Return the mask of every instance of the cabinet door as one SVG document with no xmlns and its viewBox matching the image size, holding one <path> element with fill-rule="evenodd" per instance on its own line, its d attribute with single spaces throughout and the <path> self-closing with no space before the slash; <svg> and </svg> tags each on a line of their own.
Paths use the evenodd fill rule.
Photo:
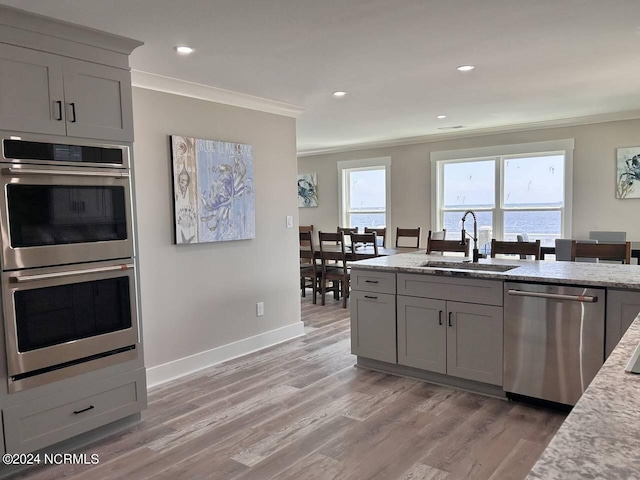
<svg viewBox="0 0 640 480">
<path fill-rule="evenodd" d="M 409 366 L 439 373 L 446 374 L 446 338 L 447 330 L 445 318 L 446 310 L 446 301 L 403 296 L 397 296 L 397 305 L 398 364 Z"/>
<path fill-rule="evenodd" d="M 62 63 L 59 56 L 4 44 L 0 44 L 0 130 L 65 135 L 65 127 L 63 106 L 64 98 L 62 74 Z"/>
<path fill-rule="evenodd" d="M 447 374 L 463 378 L 496 385 L 502 385 L 503 359 L 503 308 L 492 306 L 451 302 L 447 302 L 448 313 L 447 318 Z"/>
<path fill-rule="evenodd" d="M 605 359 L 608 357 L 636 317 L 640 311 L 640 292 L 626 291 L 607 289 L 607 296 L 605 346 Z"/>
<path fill-rule="evenodd" d="M 64 83 L 67 119 L 67 134 L 71 136 L 122 141 L 133 141 L 133 121 L 130 78 L 130 73 L 125 70 L 72 59 L 64 59 L 63 63 L 64 73 Z"/>
<path fill-rule="evenodd" d="M 351 352 L 359 356 L 396 364 L 396 320 L 395 295 L 357 291 L 352 291 L 350 303 L 351 323 Z"/>
</svg>

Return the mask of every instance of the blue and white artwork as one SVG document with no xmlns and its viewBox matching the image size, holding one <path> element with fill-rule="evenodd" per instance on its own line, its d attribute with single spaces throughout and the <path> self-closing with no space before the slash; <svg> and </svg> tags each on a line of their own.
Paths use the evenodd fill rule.
<svg viewBox="0 0 640 480">
<path fill-rule="evenodd" d="M 318 207 L 318 198 L 317 175 L 316 173 L 309 173 L 307 174 L 299 174 L 297 182 L 298 192 L 298 207 Z"/>
<path fill-rule="evenodd" d="M 253 179 L 253 157 L 251 145 L 178 136 L 171 136 L 174 191 L 176 244 L 200 243 L 249 239 L 255 238 L 255 199 Z"/>
</svg>

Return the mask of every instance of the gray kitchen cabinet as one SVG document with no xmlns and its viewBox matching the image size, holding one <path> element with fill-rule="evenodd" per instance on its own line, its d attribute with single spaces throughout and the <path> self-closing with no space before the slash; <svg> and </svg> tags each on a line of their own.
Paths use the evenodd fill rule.
<svg viewBox="0 0 640 480">
<path fill-rule="evenodd" d="M 502 385 L 502 375 L 503 311 L 501 307 L 398 295 L 397 303 L 398 364 L 475 381 L 496 385 Z"/>
<path fill-rule="evenodd" d="M 351 286 L 352 290 L 350 304 L 351 330 L 351 352 L 356 355 L 390 363 L 397 363 L 396 330 L 396 277 L 395 273 L 360 270 L 353 268 L 351 272 Z"/>
<path fill-rule="evenodd" d="M 85 385 L 35 399 L 4 409 L 2 413 L 3 417 L 6 447 L 8 453 L 28 453 L 59 442 L 140 411 L 146 406 L 146 385 L 144 369 L 139 369 Z"/>
<path fill-rule="evenodd" d="M 61 56 L 0 43 L 0 130 L 18 131 L 65 135 L 66 131 L 64 116 L 64 94 Z"/>
<path fill-rule="evenodd" d="M 608 289 L 607 294 L 606 320 L 605 333 L 605 360 L 609 356 L 640 311 L 640 292 Z"/>
<path fill-rule="evenodd" d="M 398 364 L 422 369 L 443 374 L 447 374 L 447 348 L 446 301 L 404 296 L 397 296 L 397 303 Z"/>
<path fill-rule="evenodd" d="M 503 385 L 503 308 L 494 306 L 463 303 L 457 302 L 447 302 L 447 374 L 462 378 L 495 385 Z"/>
<path fill-rule="evenodd" d="M 45 52 L 0 43 L 0 130 L 63 135 L 85 138 L 133 142 L 133 121 L 130 78 L 128 70 L 65 57 Z"/>
<path fill-rule="evenodd" d="M 351 294 L 350 306 L 351 326 L 351 350 L 353 354 L 390 363 L 396 363 L 396 336 L 395 295 L 372 292 L 368 292 L 353 290 Z"/>
</svg>

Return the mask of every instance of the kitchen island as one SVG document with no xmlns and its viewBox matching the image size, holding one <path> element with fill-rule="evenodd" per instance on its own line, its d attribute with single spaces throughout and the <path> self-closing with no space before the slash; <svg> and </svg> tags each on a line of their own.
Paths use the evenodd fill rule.
<svg viewBox="0 0 640 480">
<path fill-rule="evenodd" d="M 416 252 L 352 263 L 351 346 L 359 367 L 412 377 L 496 396 L 517 394 L 574 405 L 640 310 L 640 267 L 633 265 L 574 263 L 509 259 L 482 259 L 475 264 L 462 257 L 432 255 Z"/>
<path fill-rule="evenodd" d="M 554 437 L 530 473 L 527 479 L 556 480 L 609 479 L 640 479 L 640 375 L 625 372 L 624 368 L 640 340 L 640 314 L 623 337 Z"/>
</svg>

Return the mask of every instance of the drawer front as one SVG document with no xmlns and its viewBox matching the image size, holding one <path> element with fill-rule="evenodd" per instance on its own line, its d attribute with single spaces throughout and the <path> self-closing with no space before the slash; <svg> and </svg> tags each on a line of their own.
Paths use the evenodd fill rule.
<svg viewBox="0 0 640 480">
<path fill-rule="evenodd" d="M 144 368 L 109 378 L 104 380 L 33 400 L 3 410 L 6 450 L 11 453 L 22 453 L 31 452 L 64 440 L 136 413 L 146 407 L 146 385 Z"/>
<path fill-rule="evenodd" d="M 351 297 L 350 303 L 351 343 L 351 352 L 355 355 L 391 363 L 397 363 L 396 329 L 396 295 L 353 291 Z"/>
<path fill-rule="evenodd" d="M 431 298 L 489 305 L 503 306 L 503 281 L 476 279 L 430 275 L 410 274 L 399 274 L 397 276 L 397 294 L 425 298 Z"/>
<path fill-rule="evenodd" d="M 351 286 L 352 290 L 391 294 L 396 294 L 396 274 L 394 273 L 365 270 L 358 270 L 354 268 L 351 272 Z"/>
</svg>

